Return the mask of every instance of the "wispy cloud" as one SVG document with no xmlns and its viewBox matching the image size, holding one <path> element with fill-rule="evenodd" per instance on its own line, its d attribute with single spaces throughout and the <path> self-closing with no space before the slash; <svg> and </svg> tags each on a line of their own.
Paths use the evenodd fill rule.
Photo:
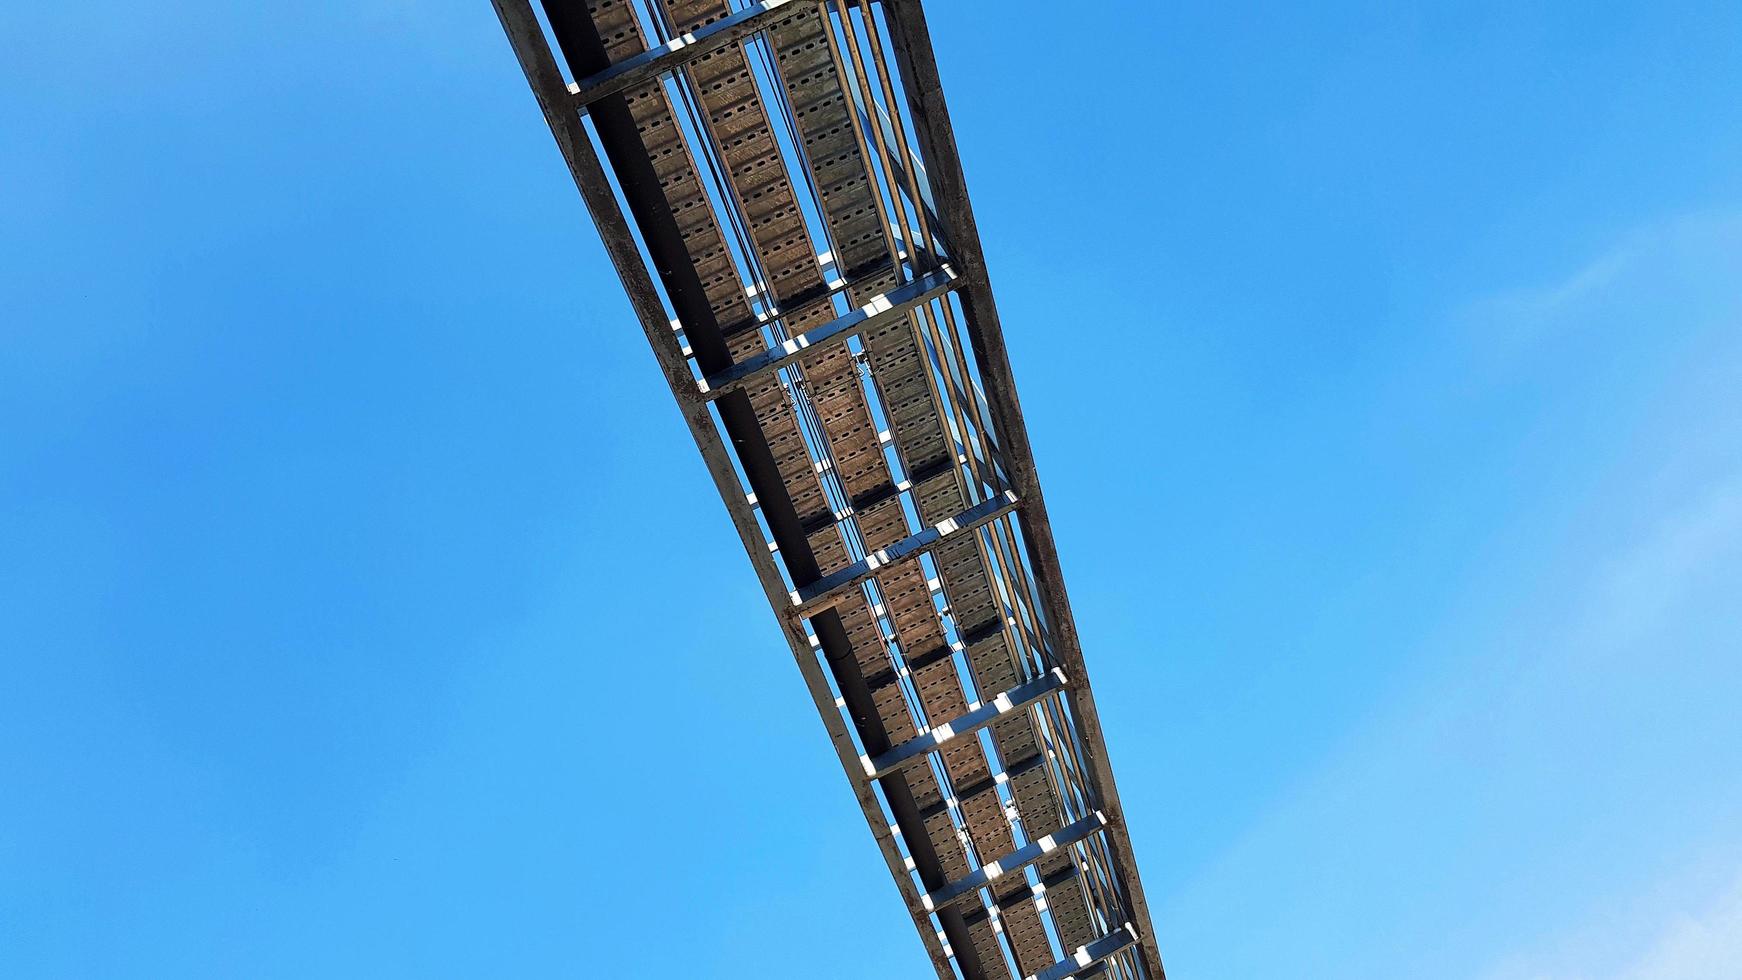
<svg viewBox="0 0 1742 980">
<path fill-rule="evenodd" d="M 1613 640 L 1629 638 L 1670 609 L 1695 581 L 1734 551 L 1742 550 L 1742 472 L 1716 481 L 1692 502 L 1660 519 L 1647 538 L 1601 571 L 1594 608 L 1602 610 L 1596 632 Z"/>
<path fill-rule="evenodd" d="M 1502 343 L 1519 338 L 1510 367 L 1562 402 L 1549 438 L 1529 445 L 1557 463 L 1548 480 L 1511 482 L 1497 508 L 1514 521 L 1483 542 L 1485 579 L 1446 614 L 1401 635 L 1409 667 L 1344 738 L 1167 906 L 1163 920 L 1219 937 L 1221 922 L 1237 921 L 1250 943 L 1175 956 L 1185 968 L 1222 966 L 1221 976 L 1292 975 L 1483 977 L 1489 980 L 1714 980 L 1742 975 L 1742 836 L 1736 833 L 1742 797 L 1723 761 L 1742 741 L 1733 706 L 1742 690 L 1733 584 L 1742 578 L 1742 328 L 1742 211 L 1730 210 L 1656 223 L 1601 250 L 1579 270 L 1539 288 L 1492 295 L 1476 306 L 1491 331 L 1464 335 L 1503 362 Z M 1359 922 L 1361 945 L 1319 951 Z M 1600 377 L 1580 368 L 1616 366 Z"/>
<path fill-rule="evenodd" d="M 1722 886 L 1712 887 L 1710 867 L 1699 866 L 1667 880 L 1633 902 L 1631 908 L 1603 913 L 1574 931 L 1561 936 L 1545 950 L 1510 958 L 1487 972 L 1485 980 L 1734 980 L 1742 960 L 1742 869 L 1738 869 Z"/>
<path fill-rule="evenodd" d="M 1678 917 L 1667 924 L 1653 946 L 1634 964 L 1619 974 L 1624 980 L 1732 980 L 1742 968 L 1742 876 L 1714 905 L 1697 915 Z"/>
<path fill-rule="evenodd" d="M 1479 345 L 1504 364 L 1595 327 L 1622 322 L 1642 331 L 1659 329 L 1667 315 L 1679 319 L 1718 316 L 1734 321 L 1742 311 L 1742 294 L 1733 285 L 1742 279 L 1742 211 L 1725 209 L 1694 212 L 1639 226 L 1567 274 L 1547 281 L 1505 288 L 1473 300 L 1458 317 L 1478 339 Z M 1659 307 L 1668 299 L 1674 312 Z"/>
<path fill-rule="evenodd" d="M 1595 258 L 1562 280 L 1542 285 L 1505 290 L 1479 301 L 1478 309 L 1484 310 L 1495 317 L 1517 323 L 1540 324 L 1577 308 L 1587 299 L 1600 293 L 1604 287 L 1617 280 L 1648 249 L 1648 239 L 1660 233 L 1656 228 L 1631 237 Z"/>
</svg>

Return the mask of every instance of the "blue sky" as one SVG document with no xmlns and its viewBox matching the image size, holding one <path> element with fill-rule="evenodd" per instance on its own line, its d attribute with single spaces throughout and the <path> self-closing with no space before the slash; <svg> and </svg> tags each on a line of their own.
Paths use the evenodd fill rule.
<svg viewBox="0 0 1742 980">
<path fill-rule="evenodd" d="M 849 951 L 826 976 L 923 976 L 925 963 L 775 627 L 487 3 L 115 4 L 0 8 L 0 787 L 0 974 L 23 977 L 815 976 L 809 957 Z M 1731 3 L 1119 4 L 1012 4 L 933 4 L 933 29 L 1044 481 L 1163 949 L 1176 978 L 1437 977 L 1483 980 L 1708 980 L 1742 960 L 1742 429 L 1742 12 Z"/>
</svg>

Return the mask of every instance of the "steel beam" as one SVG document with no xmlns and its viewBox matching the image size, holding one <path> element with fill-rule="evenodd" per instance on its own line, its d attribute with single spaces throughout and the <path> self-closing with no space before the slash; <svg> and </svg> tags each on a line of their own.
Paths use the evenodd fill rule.
<svg viewBox="0 0 1742 980">
<path fill-rule="evenodd" d="M 733 468 L 728 450 L 705 402 L 696 396 L 693 377 L 673 334 L 655 286 L 550 49 L 529 0 L 491 0 L 497 15 L 619 276 L 657 360 L 772 607 L 779 609 L 789 596 Z M 862 771 L 854 744 L 808 638 L 794 619 L 782 630 L 876 842 L 940 979 L 954 975 L 949 960 L 927 918 L 873 787 L 856 776 Z M 909 787 L 896 780 L 884 786 L 885 797 L 926 888 L 945 880 L 940 862 L 930 844 Z M 851 661 L 850 646 L 838 618 L 828 614 L 813 622 L 826 658 Z M 815 564 L 801 530 L 769 522 L 789 562 Z M 877 714 L 862 684 L 841 684 L 855 717 L 876 723 Z M 960 915 L 939 915 L 953 950 L 974 950 Z M 887 748 L 887 734 L 860 724 L 860 737 L 867 747 Z M 785 498 L 777 478 L 768 493 Z M 713 337 L 710 346 L 723 353 L 724 343 Z M 680 298 L 668 283 L 668 294 Z"/>
<path fill-rule="evenodd" d="M 1013 491 L 1004 491 L 951 518 L 923 530 L 857 561 L 838 571 L 822 577 L 790 593 L 789 617 L 796 619 L 808 618 L 835 605 L 855 588 L 871 578 L 881 569 L 917 559 L 921 553 L 951 535 L 976 529 L 1018 509 L 1018 497 Z"/>
<path fill-rule="evenodd" d="M 874 758 L 861 757 L 867 779 L 876 780 L 881 779 L 924 757 L 955 739 L 978 730 L 1015 711 L 1020 710 L 1067 686 L 1067 679 L 1062 670 L 1055 668 L 1040 677 L 1026 682 L 983 703 L 978 707 L 907 741 Z"/>
<path fill-rule="evenodd" d="M 1049 873 L 1039 875 L 1039 886 L 1032 886 L 1024 879 L 1016 883 L 1014 890 L 1002 898 L 994 896 L 992 903 L 1000 915 L 1004 915 L 1014 906 L 1035 901 L 1051 890 L 1079 876 L 1081 872 L 1076 863 L 1070 862 Z M 971 924 L 990 917 L 991 912 L 983 905 L 967 912 L 963 918 Z"/>
<path fill-rule="evenodd" d="M 929 911 L 938 910 L 961 900 L 1006 874 L 1024 868 L 1056 850 L 1078 843 L 1103 829 L 1107 822 L 1106 817 L 1098 811 L 1065 827 L 1039 838 L 996 860 L 988 862 L 964 877 L 924 896 L 921 903 Z"/>
<path fill-rule="evenodd" d="M 694 349 L 695 362 L 710 382 L 734 366 L 727 350 L 725 324 L 718 323 L 622 95 L 805 11 L 790 0 L 765 0 L 667 44 L 612 64 L 583 0 L 546 3 L 552 28 L 579 83 L 566 86 L 527 0 L 492 0 L 682 411 L 772 606 L 780 611 L 787 640 L 871 827 L 940 977 L 956 974 L 940 943 L 952 948 L 962 977 L 977 977 L 998 966 L 981 963 L 960 911 L 947 903 L 935 911 L 941 934 L 930 929 L 928 898 L 947 894 L 948 883 L 906 778 L 897 773 L 881 784 L 859 777 L 864 764 L 853 745 L 854 728 L 866 754 L 877 759 L 894 752 L 834 604 L 890 564 L 911 560 L 946 535 L 983 526 L 1022 506 L 1019 515 L 1058 664 L 1072 672 L 1071 703 L 1080 732 L 1085 778 L 1105 819 L 1116 877 L 1114 900 L 1148 932 L 1147 914 L 1078 646 L 995 312 L 919 0 L 885 0 L 884 7 L 910 104 L 940 213 L 939 236 L 947 231 L 971 345 L 986 382 L 993 432 L 1012 460 L 1012 491 L 887 548 L 849 568 L 823 576 L 743 387 L 780 367 L 713 389 L 697 385 L 662 308 L 655 272 Z M 1035 976 L 1050 980 L 1093 966 L 1140 940 L 1128 921 L 1125 944 L 1091 957 L 1112 935 L 1078 949 L 1077 956 Z M 636 241 L 581 119 L 584 111 L 591 119 L 652 262 L 643 266 Z M 788 593 L 744 490 L 760 503 L 769 534 L 799 592 Z M 904 866 L 876 793 L 879 787 L 913 861 Z M 1146 934 L 1141 965 L 1160 978 L 1162 962 Z M 852 722 L 843 721 L 828 683 L 831 672 Z M 916 890 L 905 869 L 914 868 L 921 884 Z M 749 487 L 740 486 L 733 450 Z"/>
<path fill-rule="evenodd" d="M 1003 771 L 968 784 L 955 786 L 955 802 L 964 802 L 982 794 L 995 792 L 997 787 L 1006 784 L 1012 779 L 1040 767 L 1047 761 L 1044 754 L 1036 753 L 1019 762 L 1005 766 Z M 941 799 L 921 812 L 923 816 L 929 817 L 948 811 L 951 801 Z"/>
<path fill-rule="evenodd" d="M 1085 768 L 1109 822 L 1108 831 L 1135 922 L 1142 923 L 1141 945 L 1146 963 L 1159 980 L 1166 978 L 1131 843 L 1087 673 L 1026 428 L 954 135 L 921 0 L 882 0 L 903 84 L 940 215 L 950 233 L 953 262 L 965 282 L 958 295 L 969 324 L 968 332 L 1013 485 L 1025 503 L 1018 515 L 1058 661 L 1072 674 L 1071 705 L 1079 727 Z"/>
<path fill-rule="evenodd" d="M 1139 938 L 1131 924 L 1127 923 L 1109 934 L 1078 948 L 1072 956 L 1030 976 L 1025 980 L 1065 980 L 1139 943 Z"/>
<path fill-rule="evenodd" d="M 781 9 L 798 0 L 762 0 L 693 32 L 687 33 L 601 70 L 569 86 L 576 109 L 586 109 L 605 97 L 622 93 L 652 81 L 706 55 L 722 49 L 770 26 L 794 12 Z"/>
<path fill-rule="evenodd" d="M 853 334 L 875 328 L 947 293 L 955 286 L 957 276 L 946 266 L 873 298 L 862 306 L 830 322 L 794 337 L 780 345 L 748 358 L 695 383 L 704 398 L 711 400 L 769 375 L 782 368 L 799 361 L 832 341 L 843 341 Z"/>
</svg>

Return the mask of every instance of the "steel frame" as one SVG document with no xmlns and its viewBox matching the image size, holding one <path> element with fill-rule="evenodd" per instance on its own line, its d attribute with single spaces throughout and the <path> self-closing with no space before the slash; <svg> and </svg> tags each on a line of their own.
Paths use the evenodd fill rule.
<svg viewBox="0 0 1742 980">
<path fill-rule="evenodd" d="M 924 829 L 927 819 L 898 770 L 941 749 L 947 737 L 885 766 L 873 763 L 910 750 L 890 743 L 863 677 L 833 670 L 838 700 L 822 665 L 852 661 L 852 647 L 833 605 L 895 563 L 907 563 L 957 529 L 977 535 L 1008 514 L 1018 520 L 1042 620 L 1030 624 L 1059 667 L 1042 677 L 1048 689 L 1016 706 L 1025 710 L 1056 689 L 1070 700 L 1069 718 L 1046 708 L 1044 730 L 1074 727 L 1081 759 L 1080 784 L 1095 809 L 1065 831 L 1095 823 L 1070 844 L 1103 830 L 1111 851 L 1102 859 L 1087 851 L 1081 872 L 1123 893 L 1132 920 L 1147 925 L 1148 913 L 1112 775 L 1021 414 L 922 10 L 917 0 L 881 0 L 928 180 L 922 209 L 940 224 L 936 236 L 954 268 L 886 292 L 857 310 L 748 361 L 735 362 L 725 351 L 726 332 L 709 309 L 666 202 L 638 143 L 621 94 L 733 45 L 813 2 L 766 0 L 614 65 L 585 14 L 565 22 L 551 10 L 552 25 L 569 66 L 584 80 L 567 84 L 529 0 L 491 0 L 592 217 L 772 607 L 782 612 L 783 631 L 862 810 L 940 977 L 987 975 L 957 903 L 984 885 L 1057 849 L 1034 842 L 951 883 Z M 745 386 L 810 358 L 816 349 L 914 311 L 952 291 L 961 307 L 992 427 L 984 432 L 989 472 L 1011 487 L 953 519 L 831 574 L 818 567 L 804 529 L 760 440 Z M 1128 922 L 1032 977 L 1060 978 L 1140 945 L 1148 975 L 1165 978 L 1150 929 L 1138 933 Z M 656 284 L 582 118 L 591 121 L 661 280 Z M 662 290 L 683 325 L 688 348 L 678 342 L 661 297 Z M 1006 714 L 1002 708 L 954 733 L 976 730 Z M 1049 764 L 1059 774 L 1074 771 L 1069 759 Z M 897 494 L 925 482 L 912 472 Z M 964 442 L 962 462 L 980 451 Z M 685 354 L 691 354 L 704 377 L 697 379 Z M 1011 702 L 1015 689 L 992 700 Z M 794 587 L 783 578 L 776 551 Z"/>
<path fill-rule="evenodd" d="M 670 328 L 656 287 L 638 251 L 635 236 L 620 208 L 529 0 L 491 0 L 494 7 L 620 277 L 662 371 L 737 530 L 771 605 L 779 608 L 788 600 L 787 589 L 763 542 L 759 526 L 741 490 L 726 446 L 708 411 L 708 401 L 701 397 Z M 910 884 L 906 867 L 872 784 L 856 777 L 858 755 L 811 649 L 810 637 L 797 620 L 788 620 L 783 632 L 881 852 L 940 978 L 952 975 L 945 939 L 959 952 L 973 949 L 960 915 L 939 915 L 943 936 L 926 927 L 920 892 Z M 771 529 L 787 556 L 801 565 L 810 551 L 795 521 L 770 521 Z M 911 857 L 924 879 L 943 881 L 943 873 L 923 834 L 908 835 Z M 838 621 L 826 615 L 814 627 L 826 656 L 845 657 L 848 644 Z M 920 826 L 915 805 L 893 788 L 886 790 L 899 825 Z M 763 502 L 780 496 L 778 478 L 771 482 L 747 466 L 754 494 Z M 842 696 L 873 718 L 868 690 L 845 690 Z M 594 52 L 566 52 L 572 65 Z M 705 310 L 694 321 L 684 320 L 686 326 L 713 319 Z M 675 304 L 684 296 L 683 290 L 668 290 Z M 603 106 L 593 102 L 590 113 L 597 120 Z M 730 432 L 734 415 L 720 409 Z M 887 749 L 873 741 L 866 744 L 868 752 Z M 605 61 L 601 45 L 593 61 Z"/>
<path fill-rule="evenodd" d="M 1084 663 L 1083 653 L 1019 401 L 973 211 L 969 198 L 922 4 L 917 0 L 883 0 L 913 116 L 920 123 L 919 140 L 941 216 L 953 232 L 954 258 L 965 281 L 961 300 L 977 330 L 970 331 L 989 403 L 1018 495 L 1025 501 L 1019 515 L 1061 664 L 1076 680 L 1071 690 L 1072 705 L 1084 742 L 1086 768 L 1102 789 L 1101 807 L 1108 819 L 1108 832 L 1126 859 L 1126 881 L 1135 918 L 1145 923 L 1151 921 L 1101 726 Z M 1140 941 L 1158 976 L 1162 973 L 1162 960 L 1151 929 L 1145 929 Z"/>
<path fill-rule="evenodd" d="M 995 881 L 1005 874 L 1027 867 L 1058 848 L 1075 844 L 1102 830 L 1107 822 L 1104 814 L 1098 812 L 1044 836 L 1000 858 L 987 862 L 969 875 L 923 897 L 922 904 L 929 910 L 936 910 L 959 901 Z"/>
<path fill-rule="evenodd" d="M 866 776 L 874 780 L 883 779 L 909 765 L 921 760 L 953 739 L 970 734 L 993 723 L 1011 712 L 1024 709 L 1050 694 L 1066 687 L 1069 682 L 1061 669 L 1055 668 L 1042 676 L 999 694 L 958 717 L 933 727 L 930 731 L 898 745 L 876 758 L 862 758 Z"/>
<path fill-rule="evenodd" d="M 703 28 L 687 33 L 623 61 L 608 66 L 567 87 L 577 107 L 583 109 L 607 97 L 620 94 L 656 79 L 661 75 L 678 70 L 697 59 L 726 47 L 765 28 L 779 17 L 791 13 L 780 9 L 799 0 L 761 0 Z"/>
<path fill-rule="evenodd" d="M 1142 940 L 1128 922 L 1105 936 L 1077 949 L 1074 956 L 1030 976 L 1027 980 L 1065 980 L 1070 976 L 1086 975 L 1085 971 L 1124 950 L 1138 944 Z"/>
<path fill-rule="evenodd" d="M 785 614 L 790 618 L 810 618 L 848 596 L 855 589 L 880 571 L 901 563 L 915 561 L 925 551 L 951 535 L 975 530 L 1018 509 L 1020 503 L 1014 493 L 1006 491 L 950 518 L 865 557 L 844 568 L 816 579 L 791 593 L 792 604 Z"/>
<path fill-rule="evenodd" d="M 830 342 L 840 341 L 906 315 L 916 308 L 942 296 L 956 287 L 956 277 L 946 266 L 877 296 L 862 306 L 822 326 L 810 330 L 760 354 L 740 361 L 721 371 L 697 382 L 698 389 L 706 399 L 711 400 L 808 357 Z"/>
</svg>

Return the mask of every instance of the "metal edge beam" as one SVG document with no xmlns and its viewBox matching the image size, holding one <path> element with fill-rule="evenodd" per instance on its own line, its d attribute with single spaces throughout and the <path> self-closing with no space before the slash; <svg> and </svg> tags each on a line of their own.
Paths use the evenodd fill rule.
<svg viewBox="0 0 1742 980">
<path fill-rule="evenodd" d="M 790 593 L 789 616 L 794 619 L 808 618 L 835 605 L 853 589 L 871 578 L 883 569 L 916 559 L 923 552 L 945 538 L 961 532 L 974 530 L 1018 509 L 1019 498 L 1016 493 L 1006 490 L 953 517 L 912 535 Z"/>
<path fill-rule="evenodd" d="M 1082 841 L 1104 828 L 1108 820 L 1102 812 L 1097 811 L 1088 816 L 1039 838 L 994 861 L 987 862 L 966 876 L 924 896 L 921 903 L 929 910 L 937 910 L 961 900 L 1005 875 L 1022 869 L 1055 851 Z"/>
<path fill-rule="evenodd" d="M 575 108 L 583 109 L 606 97 L 618 94 L 652 81 L 664 73 L 677 70 L 695 60 L 724 48 L 767 27 L 794 11 L 782 9 L 796 0 L 762 0 L 699 29 L 682 35 L 608 67 L 569 86 Z"/>
<path fill-rule="evenodd" d="M 570 99 L 561 73 L 528 0 L 490 0 L 594 222 L 662 370 L 773 609 L 781 609 L 788 600 L 784 582 L 771 557 L 706 404 L 695 397 L 693 378 L 672 333 L 660 299 L 578 112 Z M 872 786 L 855 776 L 860 770 L 852 740 L 805 633 L 794 619 L 782 629 L 845 773 L 940 980 L 950 980 L 956 975 L 919 899 Z M 914 828 L 908 848 L 923 879 L 943 880 L 942 872 L 905 785 L 884 787 L 897 820 Z M 955 949 L 967 948 L 971 963 L 972 947 L 960 916 L 939 915 Z M 838 622 L 816 624 L 820 630 L 845 637 Z M 903 820 L 902 810 L 913 810 L 911 821 Z"/>
<path fill-rule="evenodd" d="M 861 757 L 867 779 L 881 779 L 949 744 L 959 737 L 970 734 L 1013 712 L 1020 710 L 1067 686 L 1067 679 L 1061 668 L 1054 668 L 1042 676 L 1018 685 L 954 719 L 938 725 L 874 758 Z"/>
<path fill-rule="evenodd" d="M 1072 674 L 1071 696 L 1085 762 L 1109 820 L 1108 835 L 1120 857 L 1133 918 L 1142 925 L 1140 940 L 1145 958 L 1158 980 L 1166 978 L 1098 715 L 1083 660 L 1083 656 L 1023 417 L 957 148 L 921 0 L 882 0 L 905 92 L 939 209 L 956 250 L 951 257 L 965 281 L 959 295 L 969 326 L 968 331 L 1013 482 L 1025 503 L 1018 515 L 1048 621 L 1054 630 L 1059 660 Z"/>
<path fill-rule="evenodd" d="M 729 347 L 712 311 L 712 305 L 625 96 L 613 96 L 594 103 L 589 114 L 648 253 L 676 315 L 682 319 L 696 363 L 706 374 L 730 365 Z M 812 583 L 822 574 L 747 393 L 739 390 L 713 403 L 720 427 L 759 500 L 760 514 L 793 581 Z M 831 609 L 809 620 L 863 750 L 881 752 L 891 744 L 872 694 L 860 675 L 850 639 L 837 611 Z M 946 879 L 942 862 L 919 817 L 913 790 L 905 778 L 881 783 L 882 799 L 904 841 L 922 889 L 935 888 Z M 952 973 L 945 945 L 954 948 L 956 964 L 967 977 L 979 977 L 984 971 L 961 915 L 950 909 L 936 917 L 946 939 L 933 943 L 937 931 L 920 911 L 913 882 L 905 878 L 895 883 L 941 977 Z M 608 67 L 606 45 L 587 9 L 577 2 L 545 7 L 557 40 L 574 71 L 596 72 Z M 879 817 L 866 812 L 875 834 L 885 829 Z M 798 623 L 791 620 L 789 643 L 797 644 Z M 876 807 L 876 798 L 861 799 L 861 807 Z"/>
<path fill-rule="evenodd" d="M 954 288 L 957 278 L 947 265 L 942 268 L 873 298 L 864 305 L 820 326 L 790 339 L 777 347 L 766 350 L 696 382 L 696 387 L 704 398 L 712 400 L 810 356 L 832 341 L 843 340 L 852 334 L 877 327 L 947 293 Z"/>
</svg>

